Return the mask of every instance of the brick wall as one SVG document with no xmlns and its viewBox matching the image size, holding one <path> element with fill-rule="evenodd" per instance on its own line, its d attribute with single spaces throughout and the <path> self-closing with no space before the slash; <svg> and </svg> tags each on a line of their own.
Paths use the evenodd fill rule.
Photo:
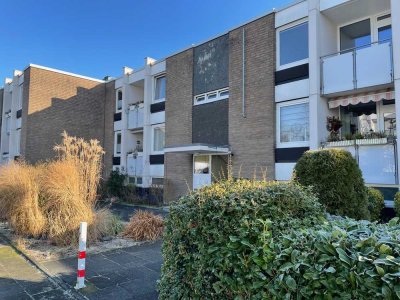
<svg viewBox="0 0 400 300">
<path fill-rule="evenodd" d="M 28 162 L 33 163 L 55 157 L 55 153 L 53 148 L 56 144 L 61 142 L 61 133 L 65 130 L 70 135 L 81 137 L 85 139 L 98 139 L 104 146 L 105 134 L 105 86 L 103 83 L 46 70 L 34 67 L 30 67 L 25 72 L 25 76 L 22 121 L 22 154 Z"/>
<path fill-rule="evenodd" d="M 189 144 L 192 142 L 192 105 L 193 59 L 193 50 L 190 49 L 167 59 L 166 64 L 166 76 L 167 80 L 166 99 L 166 140 L 165 142 L 166 146 Z M 165 173 L 164 196 L 164 202 L 168 203 L 175 200 L 180 196 L 188 193 L 188 187 L 192 187 L 192 154 L 165 153 Z"/>
<path fill-rule="evenodd" d="M 259 178 L 262 174 L 261 170 L 267 169 L 267 175 L 269 179 L 274 179 L 274 157 L 275 123 L 274 85 L 275 57 L 275 43 L 274 14 L 270 14 L 245 25 L 245 39 L 246 65 L 245 74 L 246 118 L 242 117 L 242 27 L 229 32 L 230 45 L 229 78 L 230 91 L 229 106 L 229 142 L 234 155 L 232 160 L 234 176 L 240 176 L 252 179 L 255 173 Z"/>
</svg>

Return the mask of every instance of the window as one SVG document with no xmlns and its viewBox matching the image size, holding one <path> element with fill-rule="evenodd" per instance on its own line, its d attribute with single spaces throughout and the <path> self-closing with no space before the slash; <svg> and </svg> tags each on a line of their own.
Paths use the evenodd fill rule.
<svg viewBox="0 0 400 300">
<path fill-rule="evenodd" d="M 201 155 L 197 156 L 194 156 L 194 174 L 210 174 L 210 156 L 206 155 Z"/>
<path fill-rule="evenodd" d="M 296 26 L 286 29 L 279 31 L 278 35 L 279 59 L 279 66 L 283 66 L 295 63 L 298 64 L 305 63 L 309 56 L 308 43 L 308 22 L 305 22 Z"/>
<path fill-rule="evenodd" d="M 120 155 L 121 153 L 122 136 L 121 132 L 116 132 L 115 135 L 115 155 Z"/>
<path fill-rule="evenodd" d="M 309 141 L 309 104 L 303 100 L 299 101 L 290 101 L 293 103 L 284 103 L 278 104 L 277 117 L 278 125 L 277 127 L 278 131 L 277 136 L 279 137 L 278 146 L 282 144 L 286 146 L 298 146 L 307 145 Z"/>
<path fill-rule="evenodd" d="M 154 100 L 157 101 L 164 101 L 166 96 L 166 78 L 165 76 L 155 77 L 155 93 Z"/>
<path fill-rule="evenodd" d="M 164 150 L 165 142 L 165 128 L 163 127 L 154 127 L 153 132 L 153 152 L 161 152 Z"/>
<path fill-rule="evenodd" d="M 121 90 L 120 89 L 117 93 L 117 97 L 116 110 L 118 112 L 122 110 L 122 108 L 123 94 Z"/>
<path fill-rule="evenodd" d="M 392 39 L 392 29 L 391 25 L 386 25 L 388 26 L 380 27 L 378 30 L 378 39 L 379 43 L 383 43 L 388 42 Z"/>
<path fill-rule="evenodd" d="M 16 136 L 15 140 L 16 146 L 16 154 L 18 155 L 20 154 L 20 150 L 21 136 L 21 130 L 20 128 L 16 130 Z"/>
<path fill-rule="evenodd" d="M 229 88 L 224 88 L 222 89 L 208 92 L 208 93 L 197 95 L 194 98 L 194 105 L 203 104 L 221 100 L 229 98 Z"/>
<path fill-rule="evenodd" d="M 362 21 L 345 26 L 340 28 L 340 50 L 343 51 L 354 48 L 359 48 L 371 45 L 371 28 L 370 19 Z"/>
<path fill-rule="evenodd" d="M 367 103 L 360 103 L 356 105 L 349 105 L 344 107 L 340 107 L 340 115 L 343 125 L 341 131 L 343 137 L 347 134 L 354 134 L 358 133 L 367 134 L 371 132 L 378 132 L 378 122 L 377 107 L 375 102 L 371 102 Z"/>
</svg>

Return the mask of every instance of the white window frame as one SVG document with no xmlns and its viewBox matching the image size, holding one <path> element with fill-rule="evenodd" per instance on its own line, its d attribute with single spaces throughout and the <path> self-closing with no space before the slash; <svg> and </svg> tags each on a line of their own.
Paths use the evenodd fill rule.
<svg viewBox="0 0 400 300">
<path fill-rule="evenodd" d="M 117 157 L 121 157 L 122 151 L 122 131 L 115 131 L 114 134 L 114 156 Z M 119 133 L 121 136 L 121 152 L 119 153 L 117 153 L 117 137 Z"/>
<path fill-rule="evenodd" d="M 383 27 L 381 26 L 392 25 L 393 27 L 392 19 L 392 15 L 389 19 L 378 21 L 378 18 L 392 13 L 389 9 L 388 11 L 382 12 L 378 14 L 370 15 L 366 16 L 347 22 L 338 25 L 337 28 L 337 53 L 341 52 L 341 47 L 340 32 L 341 28 L 350 25 L 357 23 L 364 20 L 368 19 L 370 20 L 371 34 L 371 44 L 374 43 L 378 42 L 378 28 Z"/>
<path fill-rule="evenodd" d="M 294 100 L 277 103 L 276 110 L 276 138 L 277 148 L 284 148 L 305 147 L 309 147 L 310 143 L 311 136 L 309 136 L 309 140 L 308 141 L 288 142 L 281 142 L 280 139 L 280 116 L 281 108 L 284 107 L 292 106 L 307 103 L 309 106 L 309 98 L 303 98 L 305 99 Z M 309 127 L 310 125 L 310 106 L 309 108 Z M 310 132 L 310 127 L 309 129 L 309 134 Z"/>
<path fill-rule="evenodd" d="M 302 19 L 285 25 L 281 27 L 276 30 L 276 44 L 277 42 L 276 49 L 276 67 L 278 71 L 305 64 L 309 62 L 309 57 L 305 59 L 290 63 L 282 65 L 280 65 L 280 34 L 281 32 L 295 27 L 305 23 L 309 23 L 308 18 L 304 18 Z M 310 43 L 308 41 L 308 57 L 310 53 L 309 46 Z M 309 40 L 310 42 L 310 38 L 309 36 Z"/>
<path fill-rule="evenodd" d="M 212 91 L 194 96 L 194 105 L 200 105 L 204 104 L 218 101 L 229 98 L 229 91 L 229 87 L 228 87 L 221 89 Z M 216 94 L 216 96 L 215 98 L 211 98 L 209 97 L 213 95 Z M 225 92 L 228 92 L 228 94 L 226 95 L 220 95 Z M 200 98 L 205 99 L 199 101 Z"/>
<path fill-rule="evenodd" d="M 124 91 L 121 89 L 117 89 L 116 92 L 116 108 L 115 106 L 116 113 L 122 112 L 123 108 L 123 107 Z M 118 101 L 119 103 L 118 96 L 119 92 L 123 93 L 122 94 L 121 107 L 121 109 L 118 109 Z"/>
<path fill-rule="evenodd" d="M 151 177 L 151 185 L 154 185 L 152 184 L 157 185 L 155 184 L 153 183 L 153 179 L 163 179 L 163 184 L 162 185 L 164 188 L 164 182 L 165 184 L 164 179 L 165 181 L 164 177 L 160 177 L 154 176 L 155 177 Z M 160 184 L 156 184 L 158 185 Z"/>
<path fill-rule="evenodd" d="M 164 73 L 160 73 L 162 74 L 158 74 L 153 77 L 153 85 L 152 102 L 155 103 L 165 102 L 166 98 L 155 99 L 156 93 L 156 89 L 157 79 L 164 77 L 166 81 L 166 74 Z"/>
<path fill-rule="evenodd" d="M 162 151 L 155 151 L 154 149 L 154 145 L 155 129 L 159 128 L 163 128 L 164 130 L 164 145 L 165 143 L 165 124 L 155 124 L 157 125 L 153 125 L 151 131 L 151 154 L 164 154 L 165 144 Z"/>
</svg>

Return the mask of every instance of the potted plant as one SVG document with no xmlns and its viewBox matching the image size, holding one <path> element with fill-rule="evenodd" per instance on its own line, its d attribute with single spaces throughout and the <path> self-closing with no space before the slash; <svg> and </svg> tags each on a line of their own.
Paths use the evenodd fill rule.
<svg viewBox="0 0 400 300">
<path fill-rule="evenodd" d="M 342 121 L 338 118 L 334 116 L 330 116 L 332 117 L 327 117 L 327 123 L 326 127 L 329 132 L 328 142 L 340 141 L 340 138 L 339 131 L 342 126 Z"/>
</svg>

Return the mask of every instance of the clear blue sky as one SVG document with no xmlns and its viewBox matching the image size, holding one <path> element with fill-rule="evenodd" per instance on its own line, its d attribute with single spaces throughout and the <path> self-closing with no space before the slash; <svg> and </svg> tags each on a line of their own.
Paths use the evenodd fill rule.
<svg viewBox="0 0 400 300">
<path fill-rule="evenodd" d="M 21 1 L 1 1 L 0 28 L 0 87 L 4 82 L 4 77 L 11 77 L 13 69 L 23 69 L 30 63 L 42 65 L 97 78 L 102 78 L 106 75 L 120 76 L 123 66 L 138 68 L 142 66 L 144 57 L 148 56 L 158 59 L 189 46 L 210 38 L 255 17 L 262 15 L 274 8 L 279 8 L 293 1 L 288 0 L 145 0 L 25 0 Z"/>
</svg>

